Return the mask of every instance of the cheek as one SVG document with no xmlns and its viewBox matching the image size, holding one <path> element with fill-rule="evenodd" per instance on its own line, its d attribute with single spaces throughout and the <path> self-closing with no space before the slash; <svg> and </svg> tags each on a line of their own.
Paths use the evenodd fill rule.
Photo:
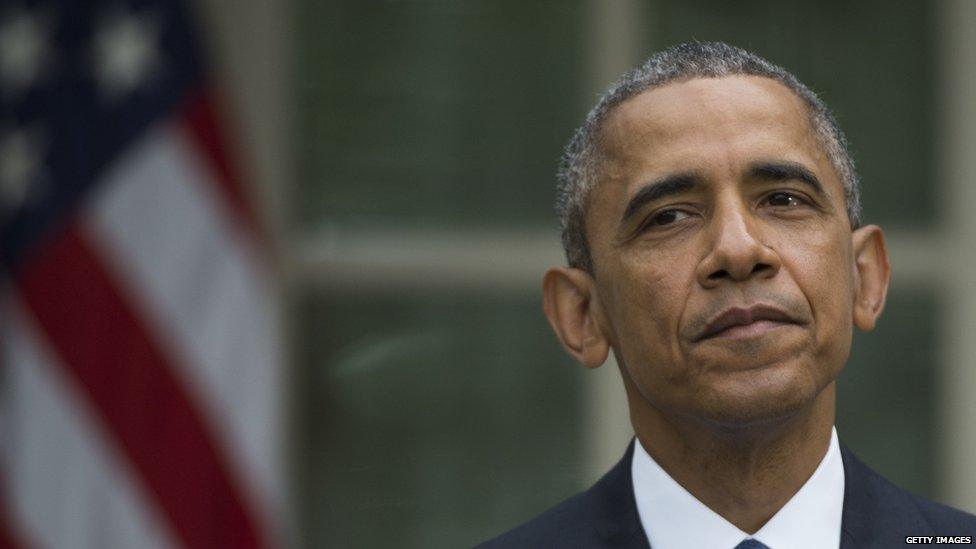
<svg viewBox="0 0 976 549">
<path fill-rule="evenodd" d="M 621 337 L 620 341 L 627 346 L 620 351 L 634 364 L 662 363 L 679 364 L 678 329 L 689 291 L 689 279 L 682 264 L 657 252 L 653 258 L 638 257 L 622 264 L 614 299 L 616 311 L 615 327 Z"/>
<path fill-rule="evenodd" d="M 626 306 L 638 308 L 637 312 L 663 326 L 677 320 L 674 316 L 676 310 L 680 310 L 680 306 L 688 292 L 684 266 L 673 258 L 661 253 L 647 254 L 639 254 L 622 264 L 622 293 L 621 297 Z"/>
<path fill-rule="evenodd" d="M 817 354 L 826 359 L 845 359 L 849 349 L 852 330 L 853 285 L 853 268 L 850 249 L 850 239 L 842 235 L 819 236 L 821 238 L 810 238 L 803 252 L 795 255 L 794 271 L 799 287 L 806 297 L 816 326 Z"/>
</svg>

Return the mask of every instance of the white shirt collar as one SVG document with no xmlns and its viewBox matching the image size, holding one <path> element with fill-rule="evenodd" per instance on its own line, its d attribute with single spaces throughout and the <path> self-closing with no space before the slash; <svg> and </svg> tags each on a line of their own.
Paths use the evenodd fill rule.
<svg viewBox="0 0 976 549">
<path fill-rule="evenodd" d="M 639 441 L 635 442 L 632 464 L 632 481 L 639 516 L 652 549 L 697 548 L 732 549 L 747 537 L 755 538 L 773 549 L 838 548 L 840 542 L 844 487 L 844 473 L 836 429 L 833 429 L 828 449 L 817 469 L 799 490 L 758 532 L 750 536 L 703 504 L 675 481 L 650 457 Z"/>
</svg>

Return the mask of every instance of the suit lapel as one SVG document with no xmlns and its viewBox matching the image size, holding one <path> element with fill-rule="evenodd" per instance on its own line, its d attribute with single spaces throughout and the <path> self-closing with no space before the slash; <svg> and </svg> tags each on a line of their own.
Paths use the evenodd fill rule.
<svg viewBox="0 0 976 549">
<path fill-rule="evenodd" d="M 641 525 L 635 502 L 631 472 L 631 465 L 634 448 L 633 439 L 624 456 L 591 490 L 591 501 L 594 525 L 605 547 L 641 549 L 649 549 L 647 537 Z"/>
<path fill-rule="evenodd" d="M 857 549 L 877 547 L 890 547 L 904 544 L 904 535 L 932 535 L 931 528 L 905 493 L 887 482 L 856 458 L 846 445 L 840 444 L 845 474 L 845 491 L 842 518 L 841 549 Z"/>
</svg>

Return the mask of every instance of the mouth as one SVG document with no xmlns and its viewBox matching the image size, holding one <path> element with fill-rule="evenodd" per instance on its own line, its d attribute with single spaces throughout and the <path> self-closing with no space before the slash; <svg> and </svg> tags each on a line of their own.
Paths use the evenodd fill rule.
<svg viewBox="0 0 976 549">
<path fill-rule="evenodd" d="M 698 342 L 710 339 L 729 338 L 746 338 L 759 336 L 776 329 L 786 326 L 802 324 L 798 320 L 785 311 L 773 306 L 762 304 L 758 304 L 746 308 L 734 307 L 723 311 L 708 322 L 703 330 L 694 341 Z"/>
</svg>

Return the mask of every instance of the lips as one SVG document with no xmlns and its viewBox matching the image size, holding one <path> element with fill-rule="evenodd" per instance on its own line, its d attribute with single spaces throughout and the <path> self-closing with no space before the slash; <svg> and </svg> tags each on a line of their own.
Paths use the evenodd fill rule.
<svg viewBox="0 0 976 549">
<path fill-rule="evenodd" d="M 747 308 L 733 307 L 722 312 L 707 323 L 704 329 L 695 341 L 699 341 L 716 337 L 720 337 L 731 329 L 742 326 L 760 325 L 771 328 L 783 324 L 801 324 L 798 320 L 785 311 L 771 305 L 758 304 Z"/>
</svg>

